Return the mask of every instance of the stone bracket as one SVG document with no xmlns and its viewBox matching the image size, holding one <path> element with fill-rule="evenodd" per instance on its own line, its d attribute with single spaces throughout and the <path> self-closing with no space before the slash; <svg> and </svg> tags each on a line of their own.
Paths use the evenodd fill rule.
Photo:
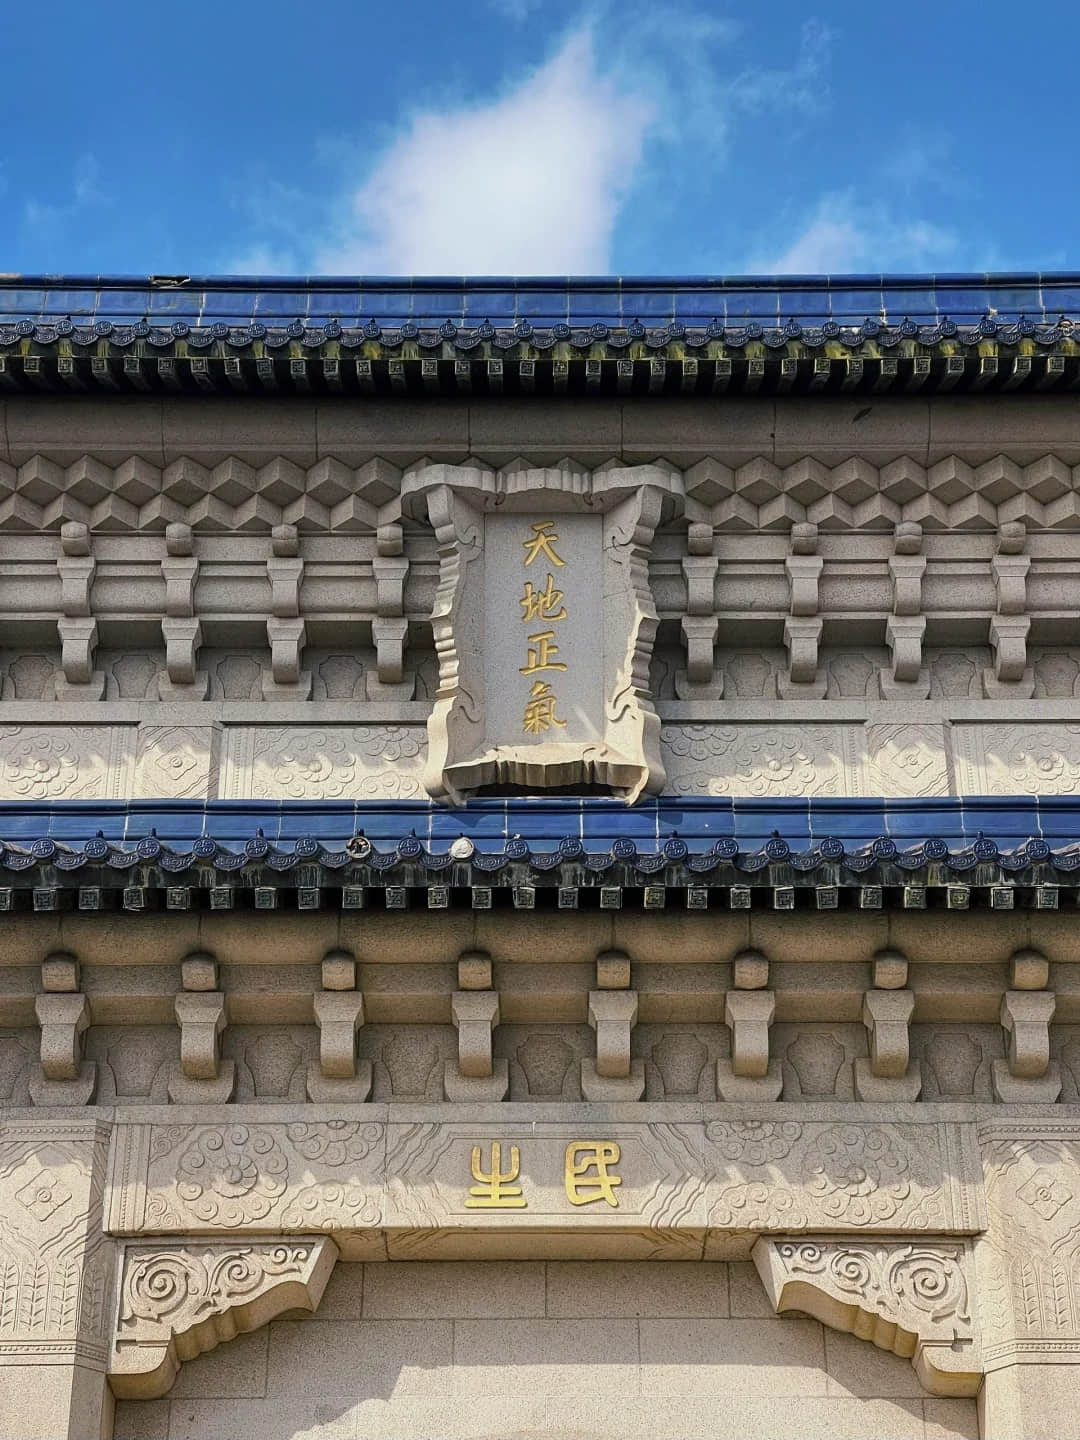
<svg viewBox="0 0 1080 1440">
<path fill-rule="evenodd" d="M 911 1359 L 921 1384 L 934 1395 L 974 1396 L 980 1387 L 983 1369 L 972 1321 L 971 1250 L 968 1242 L 916 1241 L 853 1242 L 845 1239 L 798 1240 L 762 1237 L 754 1245 L 751 1255 L 775 1312 L 801 1311 L 842 1332 L 850 1333 L 898 1356 Z"/>
<path fill-rule="evenodd" d="M 270 1239 L 239 1245 L 234 1242 L 126 1244 L 120 1274 L 118 1309 L 108 1369 L 110 1386 L 117 1397 L 146 1399 L 166 1394 L 183 1362 L 215 1348 L 221 1342 L 265 1325 L 288 1309 L 316 1309 L 339 1253 L 333 1241 L 325 1236 L 298 1240 Z"/>
</svg>

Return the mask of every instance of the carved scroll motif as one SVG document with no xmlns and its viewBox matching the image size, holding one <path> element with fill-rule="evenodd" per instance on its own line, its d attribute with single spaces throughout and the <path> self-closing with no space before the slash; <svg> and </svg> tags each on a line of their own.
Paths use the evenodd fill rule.
<svg viewBox="0 0 1080 1440">
<path fill-rule="evenodd" d="M 751 1254 L 775 1311 L 800 1310 L 835 1328 L 912 1361 L 921 1383 L 934 1394 L 975 1395 L 982 1381 L 982 1367 L 973 1330 L 969 1281 L 970 1255 L 965 1242 L 853 1244 L 844 1240 L 787 1240 L 764 1238 L 757 1241 Z"/>
<path fill-rule="evenodd" d="M 313 1237 L 300 1243 L 275 1240 L 242 1245 L 228 1244 L 127 1246 L 124 1253 L 117 1324 L 109 1369 L 111 1387 L 119 1397 L 150 1398 L 164 1394 L 173 1383 L 181 1363 L 216 1347 L 219 1343 L 262 1326 L 289 1308 L 316 1309 L 337 1257 L 337 1247 L 326 1237 Z"/>
</svg>

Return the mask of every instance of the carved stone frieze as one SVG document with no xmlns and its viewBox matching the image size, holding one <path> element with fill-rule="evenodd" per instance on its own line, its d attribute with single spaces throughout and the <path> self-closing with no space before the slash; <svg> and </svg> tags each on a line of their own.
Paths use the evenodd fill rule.
<svg viewBox="0 0 1080 1440">
<path fill-rule="evenodd" d="M 422 775 L 427 746 L 426 730 L 417 725 L 326 726 L 315 728 L 299 725 L 280 727 L 230 727 L 226 740 L 222 798 L 327 799 L 423 798 Z"/>
<path fill-rule="evenodd" d="M 135 735 L 133 726 L 92 726 L 0 724 L 0 800 L 111 799 L 130 795 Z"/>
<path fill-rule="evenodd" d="M 751 1255 L 776 1312 L 795 1310 L 810 1314 L 835 1329 L 850 1333 L 896 1355 L 911 1358 L 921 1383 L 934 1394 L 975 1395 L 982 1381 L 982 1365 L 975 1333 L 970 1252 L 966 1242 L 880 1242 L 868 1244 L 847 1240 L 781 1240 L 770 1237 L 757 1240 Z"/>
<path fill-rule="evenodd" d="M 661 740 L 669 792 L 679 794 L 746 795 L 757 796 L 858 795 L 864 792 L 861 763 L 862 731 L 858 726 L 731 724 L 667 724 L 662 727 Z"/>
<path fill-rule="evenodd" d="M 958 724 L 954 727 L 958 774 L 958 791 L 963 794 L 1012 795 L 1075 794 L 1080 790 L 1080 725 L 1023 723 L 1019 724 Z"/>
<path fill-rule="evenodd" d="M 260 1327 L 288 1309 L 316 1309 L 338 1254 L 331 1239 L 314 1236 L 302 1243 L 280 1239 L 245 1244 L 173 1245 L 160 1242 L 149 1245 L 127 1244 L 123 1252 L 117 1320 L 109 1363 L 109 1380 L 114 1393 L 121 1398 L 148 1398 L 164 1394 L 174 1382 L 180 1364 L 240 1334 Z"/>
<path fill-rule="evenodd" d="M 138 726 L 133 793 L 139 798 L 199 799 L 218 795 L 220 727 L 213 725 L 148 725 Z"/>
<path fill-rule="evenodd" d="M 970 1125 L 800 1121 L 792 1119 L 746 1120 L 712 1118 L 705 1126 L 705 1163 L 710 1176 L 707 1223 L 715 1232 L 796 1231 L 844 1228 L 924 1232 L 969 1233 L 981 1227 L 978 1199 L 978 1163 Z"/>
<path fill-rule="evenodd" d="M 950 794 L 950 759 L 946 744 L 945 727 L 940 725 L 899 723 L 868 726 L 866 732 L 866 777 L 868 794 L 892 797 L 918 798 Z"/>
<path fill-rule="evenodd" d="M 110 1185 L 110 1227 L 117 1233 L 213 1233 L 220 1230 L 293 1231 L 378 1228 L 382 1218 L 380 1181 L 383 1171 L 384 1125 L 369 1120 L 302 1120 L 264 1123 L 244 1119 L 224 1124 L 121 1124 L 113 1157 Z"/>
</svg>

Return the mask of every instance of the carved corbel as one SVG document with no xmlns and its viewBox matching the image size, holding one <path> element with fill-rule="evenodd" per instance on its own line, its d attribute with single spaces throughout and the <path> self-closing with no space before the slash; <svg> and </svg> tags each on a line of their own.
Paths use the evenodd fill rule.
<svg viewBox="0 0 1080 1440">
<path fill-rule="evenodd" d="M 381 551 L 373 558 L 372 566 L 377 592 L 376 606 L 377 614 L 384 617 L 402 616 L 404 609 L 404 587 L 409 571 L 409 560 L 404 554 L 388 555 Z"/>
<path fill-rule="evenodd" d="M 130 1242 L 124 1246 L 115 1326 L 108 1366 L 109 1384 L 119 1398 L 149 1399 L 165 1394 L 173 1383 L 181 1364 L 242 1333 L 258 1329 L 290 1309 L 316 1310 L 339 1253 L 332 1239 L 325 1237 L 273 1238 L 238 1244 L 234 1241 L 141 1244 Z"/>
<path fill-rule="evenodd" d="M 788 653 L 788 674 L 778 676 L 778 687 L 781 698 L 789 698 L 797 695 L 818 698 L 825 695 L 826 680 L 818 674 L 819 648 L 824 624 L 819 615 L 819 583 L 824 561 L 817 555 L 818 527 L 812 523 L 798 523 L 791 527 L 791 552 L 784 561 L 790 589 L 789 612 L 784 624 L 784 643 Z"/>
<path fill-rule="evenodd" d="M 714 661 L 715 643 L 719 625 L 718 616 L 697 616 L 684 615 L 680 624 L 686 650 L 686 668 L 684 674 L 676 680 L 677 693 L 683 698 L 701 697 L 702 687 L 708 689 L 710 698 L 718 698 L 720 693 L 714 683 Z"/>
<path fill-rule="evenodd" d="M 923 541 L 922 526 L 912 522 L 904 522 L 896 526 L 894 534 L 894 553 L 889 559 L 893 612 L 886 622 L 886 640 L 891 653 L 892 664 L 891 673 L 881 673 L 880 685 L 883 698 L 925 698 L 929 695 L 930 683 L 929 670 L 923 667 L 923 649 L 926 621 L 922 613 L 922 583 L 926 567 L 926 558 L 920 553 Z"/>
<path fill-rule="evenodd" d="M 999 528 L 997 551 L 992 561 L 995 586 L 997 612 L 1002 615 L 1021 615 L 1027 612 L 1027 579 L 1031 563 L 1030 557 L 1023 553 L 1026 543 L 1026 528 L 1022 522 L 1008 522 Z"/>
<path fill-rule="evenodd" d="M 909 1025 L 914 1008 L 914 993 L 908 988 L 871 989 L 864 994 L 862 1018 L 868 1033 L 870 1057 L 855 1059 L 855 1089 L 859 1099 L 873 1101 L 916 1101 L 922 1085 L 920 1062 L 910 1059 Z"/>
<path fill-rule="evenodd" d="M 272 556 L 267 561 L 267 575 L 271 588 L 271 615 L 281 618 L 294 618 L 300 615 L 300 591 L 305 567 L 303 558 L 299 554 L 299 531 L 295 525 L 278 525 L 272 531 Z"/>
<path fill-rule="evenodd" d="M 91 553 L 91 542 L 88 526 L 78 522 L 66 522 L 61 528 L 61 556 L 56 563 L 61 587 L 61 615 L 56 624 L 61 647 L 61 675 L 56 677 L 56 697 L 62 700 L 101 700 L 105 692 L 105 674 L 94 670 L 94 656 L 98 639 L 98 626 L 92 612 L 91 594 L 97 563 Z"/>
<path fill-rule="evenodd" d="M 1031 621 L 1028 614 L 1027 579 L 1031 558 L 1023 553 L 1026 545 L 1026 528 L 1022 522 L 1009 522 L 999 527 L 997 550 L 992 562 L 995 585 L 997 613 L 989 619 L 989 639 L 994 655 L 993 671 L 983 671 L 984 691 L 988 697 L 1006 694 L 1018 698 L 1030 698 L 1034 693 L 1034 671 L 1028 666 L 1027 647 Z"/>
<path fill-rule="evenodd" d="M 270 675 L 263 675 L 262 692 L 265 700 L 310 698 L 312 686 L 311 673 L 302 669 L 302 657 L 306 639 L 306 624 L 300 613 L 300 591 L 304 570 L 304 561 L 299 555 L 299 532 L 295 525 L 281 525 L 274 528 L 272 536 L 273 555 L 267 562 L 267 573 L 271 588 L 271 614 L 266 623 L 271 659 Z"/>
<path fill-rule="evenodd" d="M 67 989 L 66 984 L 63 991 L 49 990 L 35 997 L 35 1011 L 40 1027 L 40 1069 L 29 1077 L 29 1093 L 34 1104 L 42 1106 L 74 1106 L 88 1104 L 94 1095 L 97 1079 L 97 1065 L 83 1059 L 84 1034 L 90 1023 L 90 1010 L 86 995 L 75 988 Z M 51 964 L 46 960 L 43 970 Z"/>
<path fill-rule="evenodd" d="M 306 640 L 306 624 L 303 618 L 286 619 L 271 617 L 266 621 L 267 635 L 271 653 L 271 673 L 269 679 L 264 676 L 262 688 L 264 699 L 310 699 L 312 683 L 310 672 L 302 670 L 302 655 Z"/>
<path fill-rule="evenodd" d="M 769 1031 L 775 1012 L 775 994 L 768 988 L 769 967 L 766 957 L 755 951 L 744 951 L 735 957 L 733 968 L 733 988 L 728 990 L 725 999 L 725 1023 L 731 1032 L 731 1058 L 717 1060 L 717 1091 L 721 1100 L 745 1100 L 776 1101 L 780 1096 L 783 1084 L 780 1062 L 769 1057 Z"/>
<path fill-rule="evenodd" d="M 983 1368 L 972 1320 L 972 1260 L 968 1242 L 865 1242 L 840 1239 L 795 1240 L 761 1237 L 750 1253 L 775 1312 L 800 1311 L 839 1331 L 852 1334 L 902 1358 L 910 1358 L 921 1384 L 934 1395 L 974 1396 L 981 1387 Z"/>
<path fill-rule="evenodd" d="M 195 613 L 195 600 L 200 564 L 194 553 L 194 541 L 191 526 L 173 522 L 166 527 L 166 555 L 160 563 L 166 592 L 165 613 L 160 624 L 165 646 L 165 674 L 157 680 L 161 699 L 205 699 L 208 692 L 208 675 L 197 668 L 197 655 L 202 642 L 201 624 Z"/>
<path fill-rule="evenodd" d="M 989 619 L 989 639 L 994 655 L 994 673 L 984 672 L 984 688 L 988 696 L 1001 694 L 1000 686 L 1009 685 L 1009 693 L 1021 698 L 1029 698 L 1034 692 L 1033 671 L 1027 666 L 1027 644 L 1030 627 L 1030 618 L 1026 616 L 1007 616 L 995 615 Z"/>
<path fill-rule="evenodd" d="M 409 623 L 406 616 L 392 617 L 376 617 L 372 622 L 372 636 L 376 651 L 376 667 L 377 683 L 368 685 L 369 698 L 411 699 L 415 688 L 415 677 L 406 677 L 405 662 L 409 630 Z"/>
<path fill-rule="evenodd" d="M 168 1093 L 171 1103 L 225 1103 L 231 1098 L 235 1084 L 235 1061 L 220 1059 L 220 1037 L 227 1023 L 226 997 L 217 987 L 217 965 L 211 956 L 200 954 L 187 957 L 182 963 L 183 992 L 176 995 L 173 1008 L 181 1031 L 180 1062 L 169 1075 Z"/>
<path fill-rule="evenodd" d="M 493 1031 L 500 1021 L 499 997 L 496 991 L 459 990 L 451 996 L 451 1013 L 458 1037 L 458 1062 L 448 1062 L 445 1068 L 444 1087 L 446 1098 L 451 1101 L 502 1101 L 509 1089 L 508 1061 L 504 1059 L 495 1060 L 492 1053 Z"/>
<path fill-rule="evenodd" d="M 316 1103 L 344 1102 L 361 1104 L 370 1097 L 374 1070 L 370 1061 L 357 1059 L 357 1033 L 365 1022 L 363 994 L 356 989 L 356 965 L 354 957 L 347 951 L 333 950 L 322 961 L 322 990 L 313 996 L 313 1009 L 320 1036 L 320 1061 L 309 1064 L 307 1075 L 307 1096 Z"/>
<path fill-rule="evenodd" d="M 596 988 L 589 993 L 588 1020 L 596 1035 L 596 1059 L 583 1058 L 581 1062 L 581 1083 L 583 1096 L 588 1101 L 639 1100 L 645 1092 L 644 1061 L 631 1058 L 631 1032 L 638 1019 L 638 996 L 636 990 L 630 989 L 630 958 L 620 951 L 610 951 L 599 954 L 596 964 Z"/>
<path fill-rule="evenodd" d="M 821 618 L 794 618 L 789 616 L 785 619 L 783 639 L 788 655 L 788 674 L 778 676 L 778 688 L 781 698 L 790 698 L 800 695 L 819 698 L 825 695 L 826 680 L 818 675 L 818 661 L 823 625 Z"/>
<path fill-rule="evenodd" d="M 409 558 L 402 553 L 401 526 L 380 526 L 377 553 L 371 564 L 376 586 L 376 615 L 372 622 L 372 637 L 376 651 L 376 670 L 366 678 L 368 699 L 404 701 L 411 699 L 415 689 L 415 677 L 406 673 L 405 662 L 409 631 L 408 620 L 404 613 L 404 588 L 409 572 Z"/>
<path fill-rule="evenodd" d="M 681 626 L 686 652 L 686 668 L 675 679 L 676 693 L 682 698 L 719 698 L 723 691 L 723 677 L 715 674 L 714 653 L 719 621 L 715 611 L 715 584 L 719 561 L 713 554 L 713 529 L 711 524 L 695 522 L 688 527 L 687 543 L 688 553 L 682 561 L 687 596 L 686 611 L 682 618 Z"/>
<path fill-rule="evenodd" d="M 1001 1002 L 1000 1020 L 1007 1037 L 1007 1060 L 994 1060 L 992 1067 L 993 1090 L 997 1099 L 1007 1102 L 1055 1103 L 1059 1097 L 1062 1084 L 1060 1065 L 1050 1061 L 1049 1027 L 1056 1005 L 1056 997 L 1050 990 L 1006 990 Z"/>
<path fill-rule="evenodd" d="M 800 523 L 793 524 L 791 532 L 791 551 L 784 561 L 790 589 L 789 611 L 792 616 L 816 616 L 819 611 L 819 584 L 824 562 L 817 554 L 818 540 L 818 528 L 814 523 Z"/>
</svg>

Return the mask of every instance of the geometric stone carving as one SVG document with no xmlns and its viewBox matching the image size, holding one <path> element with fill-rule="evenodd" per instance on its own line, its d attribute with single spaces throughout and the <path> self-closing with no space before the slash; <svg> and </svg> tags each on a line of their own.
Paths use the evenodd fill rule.
<svg viewBox="0 0 1080 1440">
<path fill-rule="evenodd" d="M 953 1396 L 976 1395 L 982 1380 L 982 1368 L 973 1328 L 969 1247 L 963 1242 L 901 1242 L 854 1243 L 846 1239 L 804 1241 L 761 1237 L 751 1254 L 775 1312 L 799 1310 L 842 1332 L 850 1333 L 898 1356 L 910 1358 L 922 1385 L 933 1394 Z"/>
<path fill-rule="evenodd" d="M 124 1248 L 117 1319 L 108 1371 L 113 1393 L 123 1398 L 149 1398 L 163 1395 L 172 1385 L 181 1363 L 216 1347 L 219 1343 L 266 1324 L 288 1309 L 316 1309 L 339 1253 L 328 1237 L 311 1237 L 300 1242 L 276 1239 L 248 1243 L 130 1244 Z"/>
</svg>

